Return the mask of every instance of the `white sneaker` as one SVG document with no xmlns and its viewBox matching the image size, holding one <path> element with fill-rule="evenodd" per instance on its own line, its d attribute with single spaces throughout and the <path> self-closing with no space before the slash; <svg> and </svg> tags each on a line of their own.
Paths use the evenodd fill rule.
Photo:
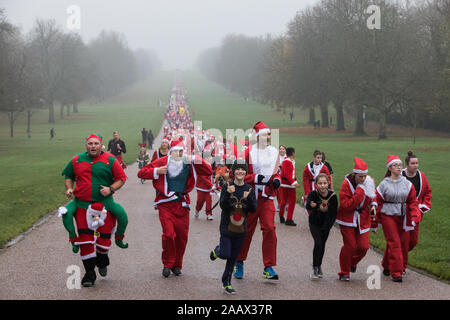
<svg viewBox="0 0 450 320">
<path fill-rule="evenodd" d="M 195 212 L 194 217 L 197 218 L 199 217 L 199 211 L 195 210 Z"/>
<path fill-rule="evenodd" d="M 207 220 L 208 220 L 212 221 L 213 220 L 213 216 L 211 215 L 207 215 Z"/>
</svg>

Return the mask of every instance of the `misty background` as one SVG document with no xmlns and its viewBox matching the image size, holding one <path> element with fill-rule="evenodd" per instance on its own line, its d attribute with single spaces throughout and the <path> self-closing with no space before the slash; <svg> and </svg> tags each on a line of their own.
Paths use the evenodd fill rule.
<svg viewBox="0 0 450 320">
<path fill-rule="evenodd" d="M 0 0 L 0 7 L 4 8 L 9 21 L 22 28 L 22 33 L 27 33 L 32 29 L 36 19 L 54 19 L 65 31 L 69 31 L 66 26 L 69 15 L 66 11 L 69 6 L 76 5 L 81 8 L 81 28 L 78 32 L 85 42 L 89 42 L 103 30 L 116 31 L 124 35 L 131 49 L 135 50 L 140 48 L 153 50 L 160 60 L 164 69 L 189 69 L 193 68 L 199 53 L 206 48 L 218 46 L 226 35 L 232 33 L 241 33 L 250 36 L 259 36 L 269 33 L 275 36 L 279 36 L 285 32 L 288 22 L 293 19 L 297 11 L 319 1 L 313 0 L 249 0 L 241 1 L 219 0 L 174 0 L 170 1 L 162 0 L 152 0 L 148 1 L 140 0 L 117 1 L 97 0 L 40 0 L 36 1 L 24 0 Z"/>
</svg>

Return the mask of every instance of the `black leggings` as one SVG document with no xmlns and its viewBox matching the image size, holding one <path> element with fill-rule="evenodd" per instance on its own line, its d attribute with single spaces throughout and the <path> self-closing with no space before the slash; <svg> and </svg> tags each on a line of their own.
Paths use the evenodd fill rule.
<svg viewBox="0 0 450 320">
<path fill-rule="evenodd" d="M 309 222 L 310 231 L 312 235 L 314 240 L 313 259 L 313 267 L 317 267 L 321 266 L 325 250 L 325 245 L 328 238 L 331 227 L 329 228 L 323 225 L 316 225 Z"/>
</svg>

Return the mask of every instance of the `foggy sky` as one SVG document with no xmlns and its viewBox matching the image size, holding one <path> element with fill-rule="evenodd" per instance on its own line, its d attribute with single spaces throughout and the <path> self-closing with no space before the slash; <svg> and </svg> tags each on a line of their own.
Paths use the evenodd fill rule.
<svg viewBox="0 0 450 320">
<path fill-rule="evenodd" d="M 22 31 L 26 33 L 30 30 L 37 18 L 55 19 L 59 25 L 67 31 L 66 23 L 69 15 L 66 11 L 70 5 L 78 5 L 81 10 L 81 29 L 78 31 L 86 42 L 97 36 L 101 30 L 113 30 L 123 33 L 132 49 L 143 48 L 154 49 L 166 69 L 188 69 L 192 68 L 200 51 L 207 48 L 220 45 L 222 38 L 229 33 L 240 33 L 250 36 L 256 36 L 268 34 L 280 35 L 285 32 L 289 21 L 294 17 L 295 13 L 308 5 L 314 5 L 318 0 L 146 0 L 0 0 L 0 8 L 5 8 L 8 21 L 22 27 Z"/>
</svg>

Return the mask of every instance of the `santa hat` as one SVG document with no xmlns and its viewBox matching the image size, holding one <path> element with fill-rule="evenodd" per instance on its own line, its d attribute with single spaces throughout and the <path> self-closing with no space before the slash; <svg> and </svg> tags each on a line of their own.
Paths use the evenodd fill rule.
<svg viewBox="0 0 450 320">
<path fill-rule="evenodd" d="M 401 162 L 401 161 L 398 156 L 388 155 L 387 166 L 388 167 L 390 167 L 393 163 L 398 162 L 402 163 Z"/>
<path fill-rule="evenodd" d="M 90 216 L 95 214 L 96 215 L 100 217 L 100 219 L 92 222 L 92 227 L 94 227 L 96 228 L 105 224 L 102 217 L 106 215 L 106 211 L 102 203 L 98 202 L 97 202 L 88 206 L 87 213 Z M 88 218 L 88 222 L 89 220 L 91 218 Z"/>
<path fill-rule="evenodd" d="M 170 152 L 177 150 L 182 150 L 184 149 L 184 145 L 182 140 L 180 139 L 173 139 L 170 144 Z"/>
<path fill-rule="evenodd" d="M 368 168 L 366 163 L 361 159 L 355 157 L 354 159 L 355 165 L 353 171 L 355 173 L 366 173 L 368 172 Z"/>
<path fill-rule="evenodd" d="M 270 128 L 264 123 L 261 121 L 260 121 L 256 123 L 253 128 L 255 131 L 257 136 L 261 133 L 266 132 L 270 132 Z"/>
<path fill-rule="evenodd" d="M 89 213 L 95 213 L 97 214 L 106 213 L 106 211 L 102 203 L 98 202 L 97 202 L 89 205 L 87 210 L 88 210 Z"/>
<path fill-rule="evenodd" d="M 170 145 L 170 138 L 168 137 L 163 137 L 162 141 L 161 142 L 161 143 L 165 142 Z"/>
</svg>

